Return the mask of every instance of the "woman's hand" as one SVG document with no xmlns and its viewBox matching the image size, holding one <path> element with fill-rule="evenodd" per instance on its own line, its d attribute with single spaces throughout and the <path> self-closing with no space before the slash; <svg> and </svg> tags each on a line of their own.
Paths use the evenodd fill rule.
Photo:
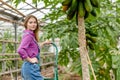
<svg viewBox="0 0 120 80">
<path fill-rule="evenodd" d="M 31 63 L 38 63 L 38 59 L 35 57 L 31 58 L 27 57 L 26 60 Z"/>
<path fill-rule="evenodd" d="M 47 40 L 42 43 L 46 44 L 50 44 L 53 43 L 49 40 Z"/>
<path fill-rule="evenodd" d="M 53 42 L 51 40 L 47 40 L 43 42 L 40 44 L 40 48 L 41 47 L 46 44 L 51 44 Z"/>
</svg>

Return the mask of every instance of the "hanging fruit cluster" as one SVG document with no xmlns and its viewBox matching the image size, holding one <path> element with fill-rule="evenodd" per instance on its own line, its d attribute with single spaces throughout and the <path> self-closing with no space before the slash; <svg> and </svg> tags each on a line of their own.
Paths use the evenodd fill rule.
<svg viewBox="0 0 120 80">
<path fill-rule="evenodd" d="M 80 17 L 84 17 L 86 19 L 89 15 L 90 14 L 96 17 L 97 15 L 96 8 L 99 8 L 99 0 L 64 0 L 62 3 L 62 7 L 63 11 L 65 11 L 66 12 L 67 10 L 67 19 L 71 20 L 74 16 L 76 14 L 77 17 L 79 13 Z"/>
</svg>

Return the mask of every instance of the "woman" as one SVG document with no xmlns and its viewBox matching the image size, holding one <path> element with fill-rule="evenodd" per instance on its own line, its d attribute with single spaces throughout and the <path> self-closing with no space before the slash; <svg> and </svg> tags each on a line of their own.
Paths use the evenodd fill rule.
<svg viewBox="0 0 120 80">
<path fill-rule="evenodd" d="M 40 66 L 38 65 L 39 57 L 40 50 L 38 43 L 37 44 L 39 37 L 38 39 L 38 35 L 39 27 L 38 22 L 36 17 L 32 15 L 28 15 L 30 16 L 27 16 L 24 22 L 25 29 L 23 35 L 22 39 L 17 52 L 19 53 L 20 57 L 24 60 L 21 70 L 21 72 L 23 80 L 43 80 L 43 78 L 40 73 Z M 46 41 L 42 43 L 41 43 L 40 47 L 41 46 L 45 44 L 47 44 L 51 43 L 50 41 Z"/>
</svg>

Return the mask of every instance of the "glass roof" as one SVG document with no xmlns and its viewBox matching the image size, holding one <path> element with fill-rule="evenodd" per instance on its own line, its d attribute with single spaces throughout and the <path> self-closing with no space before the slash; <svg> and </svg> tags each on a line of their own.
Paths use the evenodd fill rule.
<svg viewBox="0 0 120 80">
<path fill-rule="evenodd" d="M 42 18 L 43 15 L 47 13 L 45 12 L 48 12 L 49 10 L 46 11 L 45 6 L 44 8 L 44 3 L 43 2 L 39 2 L 37 5 L 37 6 L 36 8 L 34 4 L 32 4 L 31 0 L 26 0 L 26 2 L 24 3 L 21 2 L 17 7 L 9 0 L 3 0 L 5 1 L 1 0 L 0 3 L 0 12 L 11 14 L 14 16 L 19 17 L 20 18 L 25 16 L 29 14 L 32 14 L 39 18 Z"/>
<path fill-rule="evenodd" d="M 25 29 L 22 27 L 21 26 L 22 23 L 21 23 L 25 16 L 30 14 L 35 15 L 38 19 L 40 22 L 41 20 L 44 16 L 46 14 L 49 12 L 49 8 L 45 8 L 45 4 L 42 2 L 37 3 L 37 7 L 35 7 L 35 4 L 32 4 L 32 0 L 26 0 L 26 1 L 25 3 L 21 2 L 16 8 L 15 4 L 12 3 L 11 0 L 0 0 L 0 33 L 1 35 L 2 31 L 6 31 L 6 29 L 8 29 L 14 32 L 13 29 L 14 31 L 13 23 L 17 23 L 20 25 L 16 25 L 21 27 L 18 27 L 18 32 L 21 31 L 22 28 Z"/>
</svg>

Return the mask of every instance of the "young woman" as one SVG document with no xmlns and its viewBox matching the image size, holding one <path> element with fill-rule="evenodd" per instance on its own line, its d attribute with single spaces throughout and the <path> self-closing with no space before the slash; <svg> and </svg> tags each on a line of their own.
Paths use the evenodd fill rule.
<svg viewBox="0 0 120 80">
<path fill-rule="evenodd" d="M 40 71 L 40 66 L 38 65 L 40 50 L 38 43 L 37 43 L 39 38 L 38 37 L 39 27 L 38 22 L 36 17 L 32 15 L 28 15 L 30 16 L 27 16 L 24 22 L 25 29 L 23 35 L 21 42 L 17 51 L 22 59 L 24 60 L 21 70 L 21 72 L 23 80 L 43 80 L 43 76 L 42 78 Z M 50 41 L 46 41 L 42 43 L 41 44 L 40 46 L 45 45 L 43 44 L 47 44 L 51 43 Z"/>
</svg>

